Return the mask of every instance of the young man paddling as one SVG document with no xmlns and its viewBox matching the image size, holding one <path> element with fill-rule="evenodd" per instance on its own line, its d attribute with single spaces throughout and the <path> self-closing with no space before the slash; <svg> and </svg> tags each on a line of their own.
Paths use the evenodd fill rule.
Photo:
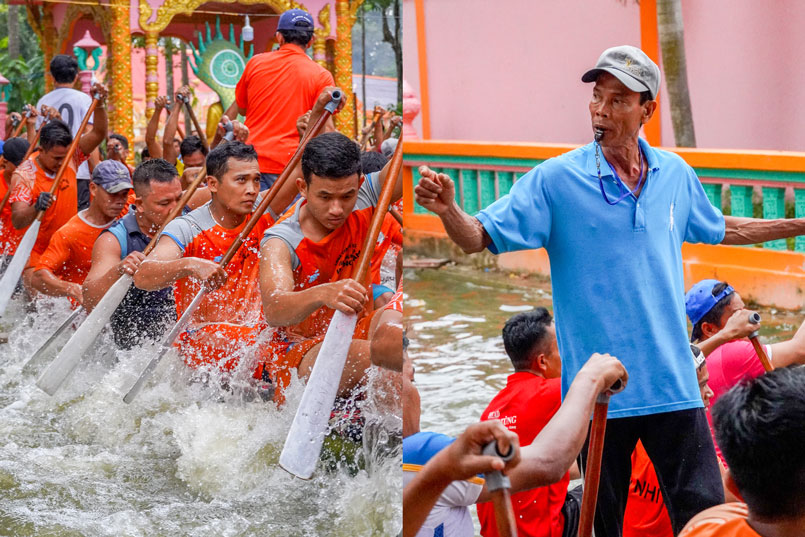
<svg viewBox="0 0 805 537">
<path fill-rule="evenodd" d="M 103 85 L 93 84 L 92 95 L 100 94 L 100 102 L 95 110 L 93 128 L 81 136 L 74 155 L 66 155 L 73 138 L 68 126 L 61 121 L 53 120 L 41 127 L 38 154 L 23 162 L 15 171 L 12 177 L 12 192 L 9 199 L 12 209 L 12 223 L 16 229 L 25 229 L 33 222 L 39 210 L 45 210 L 37 239 L 23 277 L 23 282 L 29 285 L 33 270 L 54 233 L 78 212 L 76 169 L 106 137 L 107 121 L 105 106 L 107 90 Z M 71 159 L 54 196 L 49 193 L 58 170 L 65 158 Z"/>
<path fill-rule="evenodd" d="M 134 284 L 142 290 L 155 291 L 175 284 L 176 309 L 179 317 L 203 286 L 210 290 L 201 303 L 187 332 L 180 335 L 181 348 L 186 362 L 193 367 L 203 366 L 232 370 L 247 349 L 253 345 L 259 332 L 264 326 L 258 283 L 259 240 L 275 219 L 269 210 L 262 216 L 226 269 L 220 268 L 219 261 L 245 225 L 258 202 L 260 175 L 256 153 L 253 147 L 239 142 L 231 142 L 216 147 L 207 157 L 207 183 L 211 196 L 210 202 L 170 223 L 163 232 L 156 247 L 142 263 L 134 275 Z"/>
<path fill-rule="evenodd" d="M 22 162 L 29 147 L 28 141 L 20 136 L 6 141 L 3 148 L 2 178 L 0 182 L 0 200 L 5 197 L 11 185 L 13 173 Z M 8 257 L 9 261 L 14 253 L 24 233 L 14 228 L 11 219 L 11 205 L 7 202 L 0 213 L 0 253 Z"/>
<path fill-rule="evenodd" d="M 750 381 L 745 380 L 725 394 L 713 407 L 716 436 L 729 466 L 726 486 L 745 502 L 720 505 L 709 509 L 695 516 L 680 533 L 680 537 L 799 537 L 805 534 L 805 431 L 802 424 L 805 419 L 805 367 L 799 366 L 774 370 Z"/>
<path fill-rule="evenodd" d="M 278 328 L 271 338 L 269 353 L 257 374 L 265 380 L 274 382 L 278 401 L 290 381 L 292 372 L 296 371 L 300 377 L 307 377 L 313 366 L 335 309 L 348 313 L 363 313 L 367 298 L 367 287 L 349 277 L 360 254 L 382 185 L 388 180 L 397 181 L 391 201 L 401 198 L 401 184 L 397 177 L 387 177 L 388 166 L 362 181 L 360 151 L 356 143 L 340 133 L 330 132 L 309 141 L 302 157 L 302 177 L 295 180 L 302 197 L 280 221 L 266 232 L 261 245 L 260 287 L 267 323 Z M 349 352 L 339 388 L 339 395 L 345 396 L 359 383 L 370 366 L 368 342 L 365 333 L 371 319 L 367 316 L 359 324 Z M 387 214 L 373 255 L 370 282 L 378 281 L 380 263 L 392 240 L 399 239 L 401 228 L 391 216 Z"/>
<path fill-rule="evenodd" d="M 176 168 L 162 159 L 150 159 L 136 168 L 133 177 L 134 192 L 136 197 L 134 207 L 122 218 L 98 237 L 92 251 L 92 267 L 84 282 L 83 290 L 84 304 L 88 310 L 93 309 L 110 287 L 124 274 L 134 275 L 144 259 L 143 251 L 183 195 Z M 148 292 L 132 287 L 111 318 L 111 322 L 115 343 L 123 349 L 130 348 L 145 339 L 156 340 L 165 332 L 166 324 L 176 320 L 175 304 L 172 289 L 168 288 Z"/>
<path fill-rule="evenodd" d="M 103 161 L 93 171 L 90 187 L 92 198 L 89 208 L 76 214 L 52 236 L 47 248 L 34 267 L 30 287 L 44 294 L 54 296 L 68 296 L 79 304 L 83 304 L 82 284 L 91 267 L 93 245 L 102 231 L 110 226 L 125 207 L 129 191 L 132 187 L 127 166 L 116 161 Z"/>
</svg>

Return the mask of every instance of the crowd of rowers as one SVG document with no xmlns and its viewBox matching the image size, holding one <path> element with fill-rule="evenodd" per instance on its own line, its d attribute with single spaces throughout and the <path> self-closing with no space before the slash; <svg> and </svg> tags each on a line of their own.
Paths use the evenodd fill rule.
<svg viewBox="0 0 805 537">
<path fill-rule="evenodd" d="M 561 364 L 552 316 L 544 307 L 510 317 L 502 329 L 503 345 L 515 371 L 481 414 L 479 423 L 468 428 L 458 439 L 434 432 L 420 431 L 420 397 L 414 385 L 414 362 L 404 353 L 403 397 L 404 481 L 406 488 L 404 503 L 406 536 L 468 536 L 474 534 L 468 506 L 476 505 L 482 537 L 499 536 L 490 493 L 480 475 L 505 468 L 501 458 L 480 455 L 481 448 L 491 441 L 521 446 L 518 463 L 506 463 L 517 530 L 520 537 L 570 537 L 578 535 L 583 485 L 570 486 L 570 482 L 581 477 L 576 457 L 583 449 L 595 396 L 619 379 L 626 382 L 628 375 L 620 361 L 609 355 L 594 354 L 575 379 L 564 402 L 561 398 Z M 698 282 L 686 293 L 686 310 L 692 326 L 691 352 L 722 475 L 726 503 L 695 516 L 679 535 L 734 537 L 805 535 L 805 469 L 802 454 L 805 433 L 801 421 L 805 405 L 805 324 L 801 325 L 791 339 L 762 346 L 759 352 L 750 340 L 759 328 L 737 290 L 724 281 L 708 279 Z M 640 440 L 632 453 L 627 504 L 623 505 L 622 537 L 674 537 L 673 531 L 655 468 Z M 767 373 L 758 352 L 765 353 L 775 370 Z M 602 487 L 616 477 L 602 474 Z M 711 531 L 730 519 L 720 533 Z"/>
<path fill-rule="evenodd" d="M 329 119 L 320 135 L 306 142 L 299 167 L 293 170 L 230 263 L 222 267 L 221 258 L 249 220 L 268 186 L 258 165 L 258 156 L 245 125 L 224 116 L 208 149 L 197 135 L 176 139 L 180 105 L 171 108 L 161 145 L 156 139 L 160 114 L 168 100 L 161 96 L 148 126 L 143 160 L 135 169 L 127 164 L 129 141 L 119 134 L 107 134 L 106 87 L 95 83 L 90 93 L 101 100 L 85 132 L 71 132 L 71 119 L 77 127 L 82 119 L 76 104 L 69 119 L 47 100 L 64 89 L 89 97 L 71 89 L 75 76 L 58 72 L 59 65 L 50 65 L 58 88 L 21 116 L 8 119 L 28 122 L 28 137 L 6 138 L 0 196 L 8 199 L 0 214 L 2 250 L 7 265 L 28 225 L 44 210 L 39 234 L 22 276 L 19 291 L 30 304 L 42 295 L 68 297 L 74 306 L 90 311 L 122 274 L 133 275 L 134 284 L 110 321 L 116 346 L 124 349 L 162 338 L 203 286 L 207 291 L 187 330 L 178 337 L 179 352 L 189 367 L 227 372 L 246 371 L 280 403 L 292 377 L 309 375 L 334 310 L 360 315 L 338 394 L 347 397 L 363 380 L 372 363 L 400 372 L 402 365 L 401 225 L 387 213 L 373 253 L 368 283 L 349 278 L 364 243 L 381 188 L 386 181 L 396 181 L 392 201 L 402 198 L 399 177 L 389 177 L 389 158 L 377 147 L 363 153 L 356 142 L 335 131 Z M 299 139 L 319 119 L 336 88 L 327 87 L 297 123 Z M 85 189 L 76 175 L 79 169 L 105 140 L 106 160 L 95 163 Z M 199 172 L 206 175 L 180 216 L 166 223 L 168 216 Z M 49 195 L 56 173 L 65 158 L 71 160 L 53 196 Z M 142 253 L 151 240 L 158 241 L 148 257 Z M 175 103 L 189 93 L 185 87 L 175 95 Z M 80 136 L 74 153 L 68 154 L 74 136 Z M 223 139 L 229 126 L 235 139 Z M 38 133 L 38 147 L 29 151 Z"/>
</svg>

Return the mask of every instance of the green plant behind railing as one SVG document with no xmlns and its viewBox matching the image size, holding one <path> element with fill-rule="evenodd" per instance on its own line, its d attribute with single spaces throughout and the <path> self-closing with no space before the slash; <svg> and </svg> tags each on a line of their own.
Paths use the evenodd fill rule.
<svg viewBox="0 0 805 537">
<path fill-rule="evenodd" d="M 20 58 L 10 59 L 7 54 L 0 54 L 0 71 L 11 83 L 10 97 L 8 101 L 8 112 L 19 112 L 26 103 L 34 104 L 45 94 L 43 55 L 39 54 L 27 59 Z"/>
</svg>

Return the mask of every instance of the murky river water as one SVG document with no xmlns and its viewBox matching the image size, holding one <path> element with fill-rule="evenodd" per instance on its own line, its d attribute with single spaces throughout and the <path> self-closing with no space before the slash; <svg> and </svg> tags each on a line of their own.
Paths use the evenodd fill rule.
<svg viewBox="0 0 805 537">
<path fill-rule="evenodd" d="M 302 392 L 301 383 L 294 382 L 287 405 L 278 411 L 272 404 L 250 402 L 188 380 L 188 371 L 174 355 L 162 361 L 151 382 L 130 406 L 121 400 L 151 355 L 146 349 L 113 353 L 108 344 L 85 362 L 53 398 L 36 388 L 35 380 L 54 353 L 30 367 L 22 368 L 39 344 L 67 317 L 66 303 L 53 302 L 41 308 L 41 313 L 24 316 L 16 303 L 1 331 L 8 333 L 8 343 L 0 345 L 0 536 L 76 537 L 105 536 L 354 536 L 397 535 L 401 529 L 401 455 L 398 441 L 389 432 L 400 428 L 400 416 L 374 411 L 370 402 L 363 411 L 369 422 L 363 445 L 353 444 L 365 461 L 359 468 L 350 463 L 355 457 L 334 456 L 332 465 L 321 464 L 310 482 L 294 479 L 276 464 Z"/>
</svg>

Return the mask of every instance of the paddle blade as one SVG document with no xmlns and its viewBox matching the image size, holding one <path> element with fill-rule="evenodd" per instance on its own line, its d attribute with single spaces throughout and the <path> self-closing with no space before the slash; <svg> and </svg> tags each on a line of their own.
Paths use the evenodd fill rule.
<svg viewBox="0 0 805 537">
<path fill-rule="evenodd" d="M 36 383 L 38 387 L 50 395 L 54 394 L 75 368 L 80 360 L 94 342 L 100 332 L 108 322 L 117 307 L 126 295 L 133 281 L 131 276 L 126 274 L 120 277 L 109 289 L 87 318 L 61 350 L 55 359 L 45 370 Z"/>
<path fill-rule="evenodd" d="M 336 310 L 329 326 L 300 403 L 282 450 L 279 461 L 281 467 L 297 477 L 308 479 L 312 476 L 318 461 L 341 377 L 356 325 L 358 315 L 352 314 L 348 315 Z"/>
<path fill-rule="evenodd" d="M 37 350 L 27 362 L 23 366 L 23 371 L 31 364 L 36 363 L 39 358 L 49 349 L 51 345 L 73 322 L 83 311 L 83 307 L 79 307 L 71 313 L 68 317 Z"/>
<path fill-rule="evenodd" d="M 4 315 L 8 304 L 16 286 L 30 257 L 31 252 L 36 241 L 41 223 L 40 220 L 34 220 L 27 230 L 18 246 L 15 254 L 3 275 L 0 279 L 0 316 Z"/>
</svg>

